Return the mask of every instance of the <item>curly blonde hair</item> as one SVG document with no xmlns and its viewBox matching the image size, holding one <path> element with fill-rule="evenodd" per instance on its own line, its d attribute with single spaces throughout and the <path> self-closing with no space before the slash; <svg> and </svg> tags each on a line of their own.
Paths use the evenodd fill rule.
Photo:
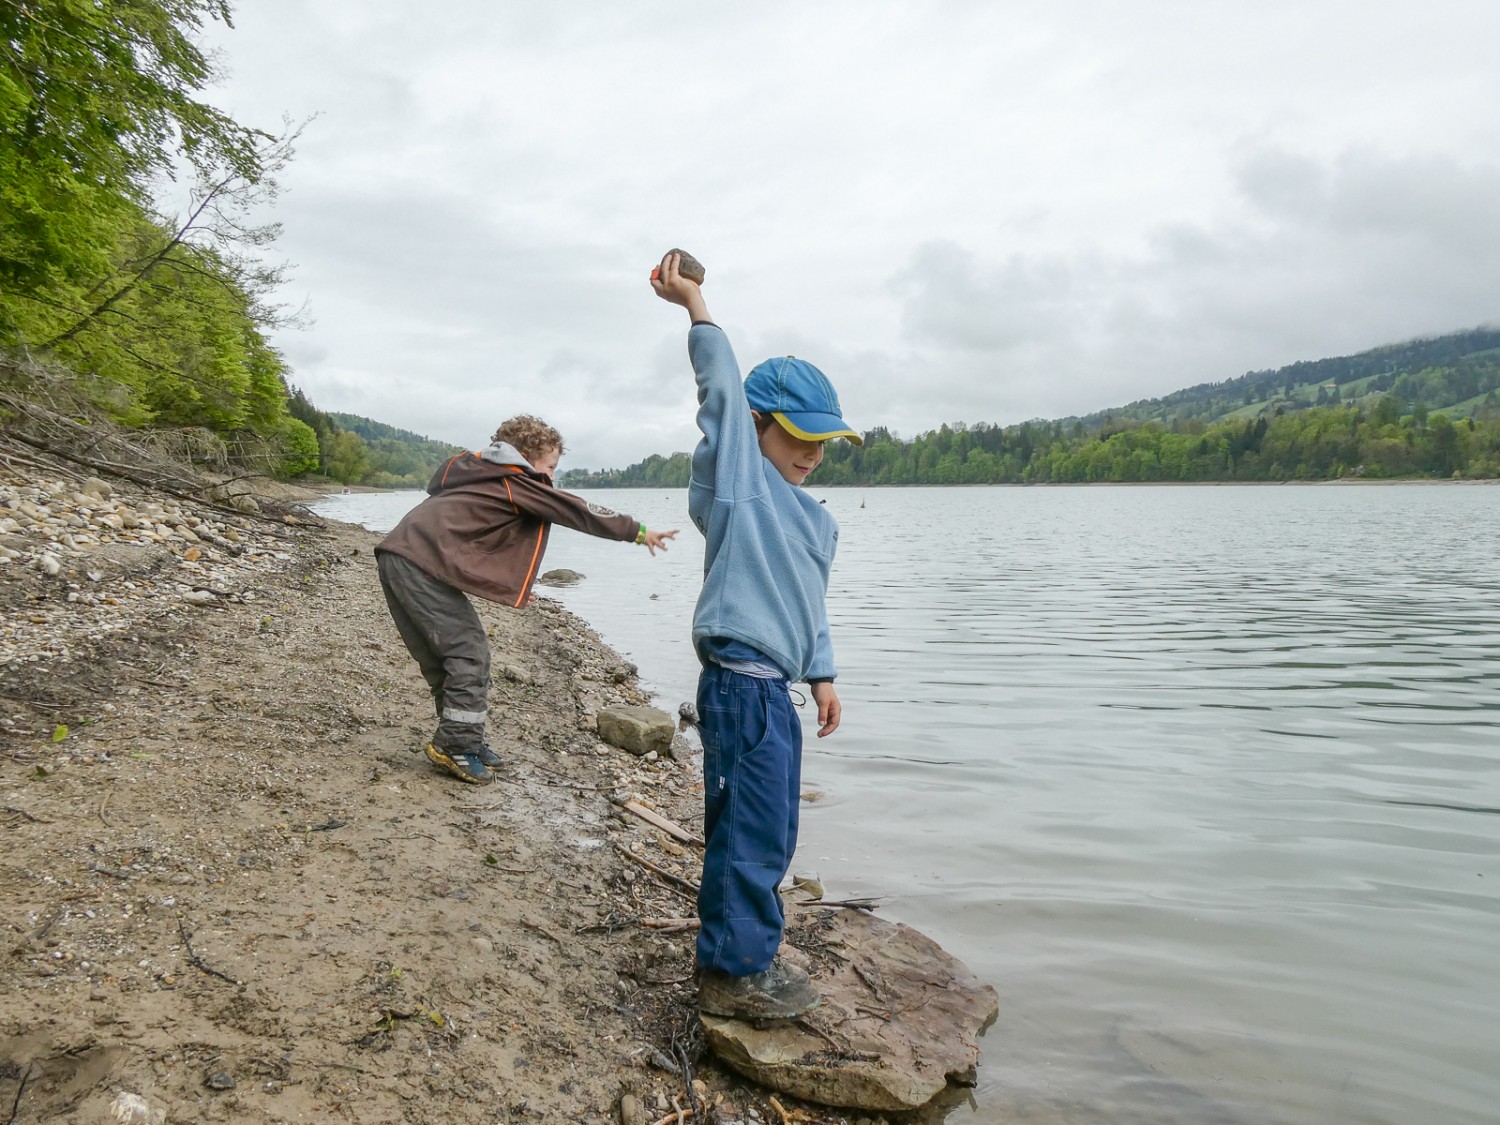
<svg viewBox="0 0 1500 1125">
<path fill-rule="evenodd" d="M 565 452 L 563 438 L 557 430 L 535 416 L 529 415 L 519 415 L 503 422 L 494 434 L 492 441 L 509 443 L 530 461 L 552 450 L 556 450 L 560 455 Z"/>
</svg>

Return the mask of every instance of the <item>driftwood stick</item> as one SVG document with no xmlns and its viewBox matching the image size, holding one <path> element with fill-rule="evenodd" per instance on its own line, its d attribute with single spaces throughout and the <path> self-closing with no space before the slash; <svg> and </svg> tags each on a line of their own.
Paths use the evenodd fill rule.
<svg viewBox="0 0 1500 1125">
<path fill-rule="evenodd" d="M 541 935 L 561 946 L 567 946 L 565 940 L 546 927 L 538 923 L 532 922 L 524 918 L 516 918 L 517 923 L 525 928 Z"/>
<path fill-rule="evenodd" d="M 281 524 L 281 519 L 256 512 L 245 512 L 204 498 L 201 493 L 214 486 L 210 484 L 196 486 L 202 491 L 196 493 L 173 487 L 167 483 L 167 478 L 155 478 L 145 470 L 98 458 L 92 459 L 81 457 L 15 431 L 15 438 L 49 455 L 81 465 L 95 472 L 107 472 L 142 486 L 160 490 L 181 499 L 204 504 L 247 519 L 269 524 Z M 262 527 L 262 532 L 276 538 L 291 540 L 294 536 Z M 306 530 L 318 531 L 315 527 Z"/>
<path fill-rule="evenodd" d="M 5 813 L 22 817 L 28 822 L 37 823 L 53 823 L 50 820 L 36 816 L 21 808 L 8 805 L 4 809 Z"/>
<path fill-rule="evenodd" d="M 693 882 L 664 869 L 636 854 L 623 846 L 616 844 L 616 850 L 660 877 L 676 890 L 690 895 L 696 900 L 699 890 L 699 885 Z"/>
<path fill-rule="evenodd" d="M 201 959 L 192 946 L 184 925 L 182 917 L 178 915 L 178 928 L 188 954 L 189 962 L 196 968 L 206 974 L 236 985 L 244 983 L 208 965 Z"/>
<path fill-rule="evenodd" d="M 689 930 L 696 930 L 701 928 L 701 921 L 696 918 L 642 918 L 641 925 L 648 928 L 671 932 Z"/>
<path fill-rule="evenodd" d="M 704 840 L 667 818 L 646 807 L 634 799 L 616 802 L 619 806 L 637 817 L 672 836 L 680 841 L 702 847 L 706 846 Z"/>
<path fill-rule="evenodd" d="M 871 911 L 879 908 L 879 900 L 875 898 L 859 898 L 844 900 L 830 900 L 814 899 L 795 904 L 801 907 L 815 907 L 842 908 Z"/>
<path fill-rule="evenodd" d="M 681 1068 L 681 1078 L 691 1111 L 700 1120 L 703 1115 L 703 1108 L 694 1085 L 695 1076 L 686 1046 L 674 1035 L 672 1046 Z"/>
<path fill-rule="evenodd" d="M 18 1114 L 21 1101 L 36 1063 L 29 1063 L 25 1072 L 21 1077 L 6 1125 L 12 1125 L 15 1121 Z"/>
<path fill-rule="evenodd" d="M 57 922 L 63 915 L 67 908 L 69 900 L 64 900 L 53 912 L 49 918 L 31 935 L 32 941 L 39 942 L 43 940 Z"/>
</svg>

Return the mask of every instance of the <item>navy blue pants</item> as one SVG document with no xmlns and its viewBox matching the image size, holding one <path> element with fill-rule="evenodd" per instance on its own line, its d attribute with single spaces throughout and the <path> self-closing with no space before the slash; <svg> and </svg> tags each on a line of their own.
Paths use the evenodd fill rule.
<svg viewBox="0 0 1500 1125">
<path fill-rule="evenodd" d="M 784 913 L 777 889 L 790 867 L 798 833 L 802 731 L 785 679 L 761 679 L 709 665 L 701 673 L 697 697 L 704 756 L 706 847 L 698 906 L 701 928 L 697 943 L 697 964 L 739 976 L 765 971 L 775 957 L 784 930 Z"/>
</svg>

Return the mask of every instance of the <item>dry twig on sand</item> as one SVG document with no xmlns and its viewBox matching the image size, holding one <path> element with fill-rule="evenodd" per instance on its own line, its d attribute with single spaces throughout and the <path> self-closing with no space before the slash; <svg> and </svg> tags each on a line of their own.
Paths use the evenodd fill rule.
<svg viewBox="0 0 1500 1125">
<path fill-rule="evenodd" d="M 177 918 L 178 928 L 188 955 L 189 962 L 196 968 L 206 974 L 239 986 L 242 982 L 206 964 L 195 951 L 187 934 L 181 914 Z"/>
<path fill-rule="evenodd" d="M 666 870 L 638 855 L 621 845 L 616 843 L 616 850 L 666 881 L 674 890 L 692 896 L 695 901 L 699 892 L 698 884 Z"/>
</svg>

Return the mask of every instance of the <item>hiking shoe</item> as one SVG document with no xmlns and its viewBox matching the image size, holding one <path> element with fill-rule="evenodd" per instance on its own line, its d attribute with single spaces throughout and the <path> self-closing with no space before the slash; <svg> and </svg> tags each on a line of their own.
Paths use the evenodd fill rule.
<svg viewBox="0 0 1500 1125">
<path fill-rule="evenodd" d="M 493 780 L 493 775 L 476 754 L 451 753 L 429 743 L 424 752 L 429 761 L 441 769 L 466 782 L 474 784 L 487 784 Z"/>
<path fill-rule="evenodd" d="M 778 956 L 766 971 L 737 977 L 718 970 L 703 968 L 699 970 L 699 1008 L 702 1013 L 743 1019 L 792 1019 L 818 1006 L 821 999 L 806 973 Z"/>
<path fill-rule="evenodd" d="M 493 770 L 504 765 L 504 759 L 496 753 L 486 744 L 482 746 L 475 755 L 483 766 Z"/>
</svg>

